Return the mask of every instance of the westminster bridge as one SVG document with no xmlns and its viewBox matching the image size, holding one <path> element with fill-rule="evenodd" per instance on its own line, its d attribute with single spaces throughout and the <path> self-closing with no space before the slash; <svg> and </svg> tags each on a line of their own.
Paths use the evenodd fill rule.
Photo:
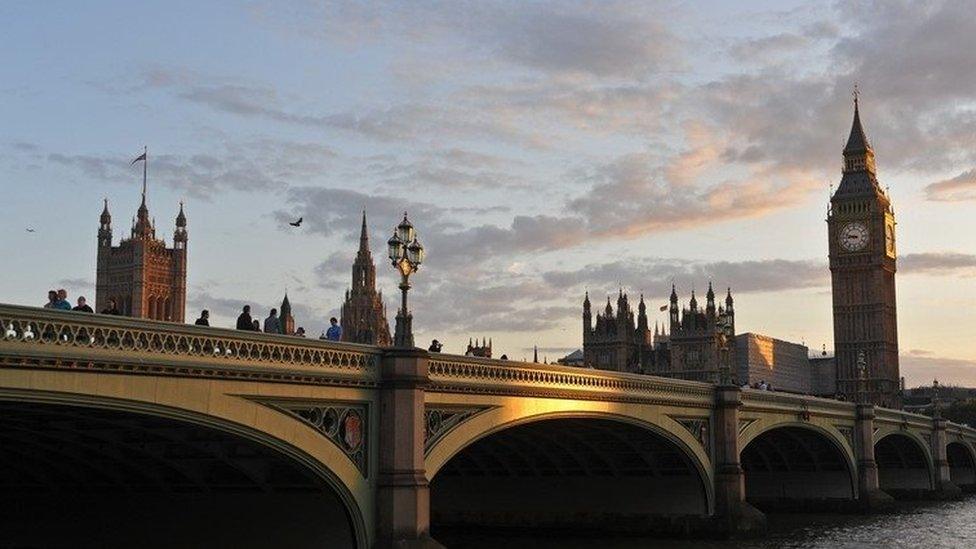
<svg viewBox="0 0 976 549">
<path fill-rule="evenodd" d="M 0 484 L 2 544 L 32 543 L 50 547 L 82 531 L 92 546 L 124 545 L 142 532 L 141 546 L 190 545 L 365 547 L 438 546 L 428 535 L 441 527 L 548 527 L 733 534 L 763 529 L 765 508 L 828 508 L 849 512 L 879 508 L 894 498 L 946 498 L 976 487 L 976 430 L 936 418 L 834 400 L 562 366 L 461 357 L 412 349 L 394 349 L 0 304 Z"/>
</svg>

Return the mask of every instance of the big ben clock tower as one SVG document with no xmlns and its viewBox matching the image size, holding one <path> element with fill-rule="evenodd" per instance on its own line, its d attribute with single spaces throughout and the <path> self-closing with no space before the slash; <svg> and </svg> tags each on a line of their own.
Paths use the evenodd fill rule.
<svg viewBox="0 0 976 549">
<path fill-rule="evenodd" d="M 828 216 L 829 256 L 832 286 L 833 316 L 836 363 L 837 390 L 849 400 L 861 399 L 879 406 L 900 407 L 895 285 L 896 257 L 894 216 L 889 197 L 877 180 L 874 153 L 860 122 L 857 92 L 855 88 L 853 122 L 849 138 L 843 152 L 844 162 L 841 183 L 831 198 Z"/>
</svg>

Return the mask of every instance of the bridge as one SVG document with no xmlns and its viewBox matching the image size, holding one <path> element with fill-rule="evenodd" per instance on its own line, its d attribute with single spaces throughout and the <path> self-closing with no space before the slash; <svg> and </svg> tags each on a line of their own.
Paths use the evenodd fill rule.
<svg viewBox="0 0 976 549">
<path fill-rule="evenodd" d="M 0 500 L 7 511 L 0 519 L 3 543 L 51 545 L 78 532 L 106 547 L 158 529 L 161 519 L 175 526 L 144 543 L 253 546 L 389 547 L 438 546 L 429 533 L 457 527 L 548 527 L 646 532 L 738 534 L 764 528 L 764 510 L 785 508 L 859 510 L 881 509 L 893 498 L 947 498 L 976 488 L 976 430 L 941 419 L 827 399 L 569 367 L 444 355 L 413 349 L 385 348 L 0 304 Z"/>
</svg>

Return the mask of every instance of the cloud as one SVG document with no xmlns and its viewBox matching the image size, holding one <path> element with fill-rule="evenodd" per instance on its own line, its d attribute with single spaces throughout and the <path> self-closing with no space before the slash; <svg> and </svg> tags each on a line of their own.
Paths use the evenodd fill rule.
<svg viewBox="0 0 976 549">
<path fill-rule="evenodd" d="M 731 57 L 740 62 L 766 62 L 801 49 L 808 45 L 809 41 L 805 36 L 793 33 L 780 33 L 773 35 L 740 41 L 730 49 Z M 810 30 L 817 31 L 824 29 L 816 28 Z"/>
<path fill-rule="evenodd" d="M 351 48 L 380 44 L 407 50 L 432 50 L 461 57 L 482 67 L 501 62 L 510 66 L 548 73 L 606 76 L 636 76 L 673 66 L 680 61 L 681 37 L 674 34 L 662 21 L 663 11 L 649 8 L 644 2 L 622 1 L 602 2 L 598 9 L 586 1 L 548 1 L 527 3 L 510 0 L 493 3 L 462 3 L 437 0 L 404 3 L 391 1 L 368 3 L 337 0 L 294 10 L 282 10 L 272 3 L 258 8 L 259 18 L 287 33 L 301 27 L 319 39 Z"/>
<path fill-rule="evenodd" d="M 642 290 L 653 296 L 663 296 L 669 294 L 672 281 L 684 292 L 689 292 L 693 286 L 703 292 L 709 280 L 714 281 L 718 293 L 729 285 L 735 293 L 767 292 L 820 287 L 829 284 L 829 272 L 825 263 L 813 261 L 771 260 L 704 262 L 679 259 L 657 258 L 636 258 L 599 264 L 591 264 L 579 269 L 570 271 L 551 271 L 543 273 L 542 279 L 555 287 L 571 289 L 581 293 L 583 288 L 590 288 L 596 294 L 609 289 L 620 287 Z"/>
<path fill-rule="evenodd" d="M 924 189 L 927 199 L 931 201 L 947 201 L 945 202 L 976 200 L 976 167 L 954 177 L 929 184 Z"/>
<path fill-rule="evenodd" d="M 944 275 L 957 274 L 961 271 L 967 271 L 972 272 L 976 271 L 976 255 L 952 252 L 925 252 L 906 254 L 899 258 L 899 268 L 907 274 L 917 274 Z"/>
<path fill-rule="evenodd" d="M 321 174 L 337 155 L 331 148 L 319 144 L 262 139 L 243 143 L 224 143 L 216 152 L 187 155 L 150 153 L 150 183 L 162 185 L 185 193 L 190 196 L 206 199 L 223 190 L 252 191 L 274 191 Z M 131 165 L 131 158 L 118 155 L 98 155 L 51 153 L 46 156 L 48 162 L 74 170 L 84 177 L 102 181 L 131 182 L 141 178 L 141 167 Z"/>
<path fill-rule="evenodd" d="M 711 184 L 691 184 L 697 175 L 716 159 L 714 151 L 698 153 L 693 151 L 687 155 L 678 156 L 670 167 L 665 167 L 665 173 L 672 172 L 671 179 L 657 175 L 653 158 L 647 153 L 626 155 L 592 171 L 587 177 L 596 182 L 585 194 L 569 202 L 569 208 L 583 217 L 590 232 L 607 237 L 613 236 L 634 237 L 657 232 L 704 226 L 735 219 L 755 217 L 797 204 L 813 189 L 819 187 L 819 183 L 802 172 L 781 169 L 776 173 L 758 170 L 742 180 L 727 179 Z M 607 215 L 607 205 L 611 197 L 614 202 L 613 215 Z"/>
</svg>

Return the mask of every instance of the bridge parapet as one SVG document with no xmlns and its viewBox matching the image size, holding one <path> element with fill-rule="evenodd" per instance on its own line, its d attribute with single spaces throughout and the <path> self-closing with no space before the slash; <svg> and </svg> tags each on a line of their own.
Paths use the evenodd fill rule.
<svg viewBox="0 0 976 549">
<path fill-rule="evenodd" d="M 710 384 L 661 377 L 595 370 L 576 367 L 436 354 L 431 354 L 429 362 L 431 385 L 427 390 L 437 392 L 549 397 L 626 402 L 655 403 L 710 408 L 714 398 L 714 386 Z"/>
<path fill-rule="evenodd" d="M 783 413 L 812 414 L 823 416 L 833 416 L 846 419 L 853 419 L 856 407 L 854 403 L 805 395 L 748 389 L 742 389 L 743 410 L 749 411 Z"/>
<path fill-rule="evenodd" d="M 310 383 L 323 383 L 375 387 L 381 350 L 376 347 L 307 339 L 295 337 L 112 316 L 0 304 L 0 365 L 40 368 L 58 368 L 192 376 L 202 376 Z"/>
</svg>

